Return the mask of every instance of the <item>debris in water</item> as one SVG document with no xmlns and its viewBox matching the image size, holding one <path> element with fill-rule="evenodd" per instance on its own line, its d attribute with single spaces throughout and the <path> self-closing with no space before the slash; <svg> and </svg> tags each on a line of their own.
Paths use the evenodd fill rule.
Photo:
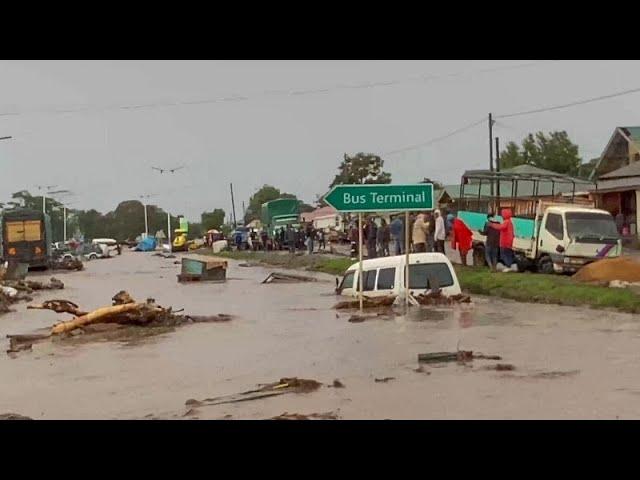
<svg viewBox="0 0 640 480">
<path fill-rule="evenodd" d="M 432 373 L 424 369 L 425 368 L 421 365 L 414 369 L 413 370 L 414 372 L 419 373 L 424 373 L 428 375 L 429 375 Z"/>
<path fill-rule="evenodd" d="M 337 388 L 345 388 L 345 386 L 340 380 L 336 379 L 335 378 L 332 384 L 332 387 Z"/>
<path fill-rule="evenodd" d="M 190 399 L 186 401 L 185 406 L 192 407 L 224 404 L 248 401 L 291 393 L 308 393 L 317 390 L 322 384 L 314 380 L 294 378 L 282 378 L 279 382 L 263 385 L 259 389 L 251 390 L 235 394 L 201 400 Z"/>
<path fill-rule="evenodd" d="M 491 365 L 483 367 L 484 370 L 507 371 L 511 371 L 515 370 L 515 366 L 511 364 L 494 364 L 496 365 Z"/>
<path fill-rule="evenodd" d="M 279 272 L 273 272 L 267 276 L 261 283 L 288 283 L 311 282 L 315 282 L 318 280 L 316 278 L 305 276 Z"/>
<path fill-rule="evenodd" d="M 32 418 L 18 414 L 12 413 L 3 413 L 5 414 L 0 414 L 0 420 L 33 420 Z"/>
<path fill-rule="evenodd" d="M 89 312 L 81 310 L 79 306 L 69 300 L 52 300 L 46 301 L 39 305 L 30 305 L 31 309 L 48 309 L 58 313 L 70 313 L 75 316 L 70 320 L 57 323 L 51 329 L 49 334 L 41 335 L 7 335 L 11 343 L 10 350 L 6 353 L 12 353 L 29 348 L 36 341 L 49 338 L 53 336 L 78 335 L 71 332 L 83 328 L 79 333 L 98 333 L 107 329 L 115 329 L 110 325 L 124 326 L 149 327 L 151 332 L 162 333 L 168 328 L 189 323 L 213 323 L 230 321 L 233 317 L 225 314 L 211 315 L 185 315 L 179 314 L 170 307 L 166 308 L 157 305 L 154 299 L 150 298 L 141 303 L 136 302 L 127 291 L 121 291 L 112 297 L 112 305 Z"/>
<path fill-rule="evenodd" d="M 54 261 L 51 265 L 52 270 L 63 270 L 80 271 L 84 269 L 83 261 L 77 258 L 72 258 L 67 257 Z"/>
<path fill-rule="evenodd" d="M 383 378 L 376 378 L 374 379 L 376 383 L 386 383 L 390 381 L 391 380 L 395 380 L 395 377 L 385 377 Z"/>
<path fill-rule="evenodd" d="M 284 412 L 283 414 L 270 418 L 273 420 L 310 420 L 314 419 L 325 420 L 336 420 L 341 418 L 334 412 L 317 413 L 305 414 L 292 413 Z"/>
<path fill-rule="evenodd" d="M 418 354 L 418 361 L 422 363 L 434 363 L 455 362 L 464 363 L 476 359 L 501 360 L 501 356 L 493 355 L 475 354 L 471 351 L 458 350 L 457 352 L 441 352 Z"/>
<path fill-rule="evenodd" d="M 448 296 L 443 295 L 439 289 L 438 291 L 421 294 L 415 297 L 420 305 L 451 305 L 457 303 L 471 303 L 471 298 L 467 295 L 460 294 Z"/>
<path fill-rule="evenodd" d="M 368 297 L 365 296 L 363 299 L 363 308 L 367 309 L 371 308 L 388 307 L 392 306 L 396 297 L 396 296 Z M 358 309 L 360 304 L 358 299 L 354 299 L 352 300 L 348 300 L 342 301 L 338 303 L 333 308 L 339 310 L 346 309 Z"/>
<path fill-rule="evenodd" d="M 555 378 L 578 375 L 577 374 L 581 371 L 577 370 L 572 370 L 568 371 L 554 371 L 542 372 L 531 375 L 531 377 L 536 378 L 552 379 Z"/>
</svg>

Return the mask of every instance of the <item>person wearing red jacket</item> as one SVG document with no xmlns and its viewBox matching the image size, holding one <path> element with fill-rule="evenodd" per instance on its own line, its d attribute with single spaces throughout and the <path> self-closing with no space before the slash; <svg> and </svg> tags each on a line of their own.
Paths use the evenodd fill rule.
<svg viewBox="0 0 640 480">
<path fill-rule="evenodd" d="M 503 264 L 509 269 L 514 262 L 513 250 L 514 232 L 514 228 L 512 222 L 512 212 L 510 208 L 506 208 L 501 211 L 501 213 L 503 220 L 502 224 L 492 223 L 489 226 L 500 231 L 499 248 L 500 246 L 500 257 Z"/>
<path fill-rule="evenodd" d="M 462 265 L 467 266 L 467 256 L 468 252 L 472 247 L 472 232 L 463 221 L 456 217 L 453 222 L 451 233 L 451 245 L 452 249 L 456 249 L 459 251 Z"/>
</svg>

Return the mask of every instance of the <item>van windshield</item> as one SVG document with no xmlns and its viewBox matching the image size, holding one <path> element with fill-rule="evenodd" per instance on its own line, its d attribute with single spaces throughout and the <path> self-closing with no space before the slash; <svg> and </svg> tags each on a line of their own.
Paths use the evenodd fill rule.
<svg viewBox="0 0 640 480">
<path fill-rule="evenodd" d="M 567 232 L 570 238 L 579 241 L 617 241 L 619 237 L 613 217 L 607 214 L 586 212 L 567 212 L 566 216 Z"/>
<path fill-rule="evenodd" d="M 344 276 L 342 281 L 339 287 L 339 291 L 341 291 L 345 289 L 353 288 L 354 274 L 353 270 L 349 272 Z"/>
<path fill-rule="evenodd" d="M 409 270 L 409 289 L 425 289 L 432 288 L 429 281 L 429 278 L 433 278 L 437 281 L 440 288 L 451 286 L 455 283 L 454 282 L 449 266 L 445 263 L 427 263 L 423 264 L 418 264 L 410 265 Z"/>
</svg>

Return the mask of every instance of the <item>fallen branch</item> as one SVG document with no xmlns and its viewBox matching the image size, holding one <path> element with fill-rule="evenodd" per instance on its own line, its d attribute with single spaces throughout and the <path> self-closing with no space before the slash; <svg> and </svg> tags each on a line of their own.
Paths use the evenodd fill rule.
<svg viewBox="0 0 640 480">
<path fill-rule="evenodd" d="M 70 301 L 66 300 L 48 300 L 39 305 L 28 305 L 26 309 L 42 309 L 51 310 L 57 313 L 69 313 L 79 317 L 87 314 L 89 312 L 85 312 L 79 309 L 78 305 Z"/>
<path fill-rule="evenodd" d="M 103 307 L 68 321 L 58 323 L 52 327 L 52 334 L 59 334 L 71 331 L 75 329 L 91 323 L 96 323 L 112 321 L 116 316 L 137 311 L 139 313 L 146 309 L 150 309 L 148 304 L 127 303 L 128 304 L 116 305 L 108 307 Z M 163 310 L 159 307 L 150 307 L 157 309 L 158 313 Z"/>
</svg>

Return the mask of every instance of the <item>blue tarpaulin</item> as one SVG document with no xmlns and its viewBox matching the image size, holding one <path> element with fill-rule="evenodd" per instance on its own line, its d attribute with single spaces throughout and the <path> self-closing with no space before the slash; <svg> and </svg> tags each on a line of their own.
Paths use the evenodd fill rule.
<svg viewBox="0 0 640 480">
<path fill-rule="evenodd" d="M 136 247 L 137 252 L 138 251 L 151 251 L 155 250 L 156 246 L 156 239 L 153 237 L 146 237 L 140 241 Z"/>
</svg>

